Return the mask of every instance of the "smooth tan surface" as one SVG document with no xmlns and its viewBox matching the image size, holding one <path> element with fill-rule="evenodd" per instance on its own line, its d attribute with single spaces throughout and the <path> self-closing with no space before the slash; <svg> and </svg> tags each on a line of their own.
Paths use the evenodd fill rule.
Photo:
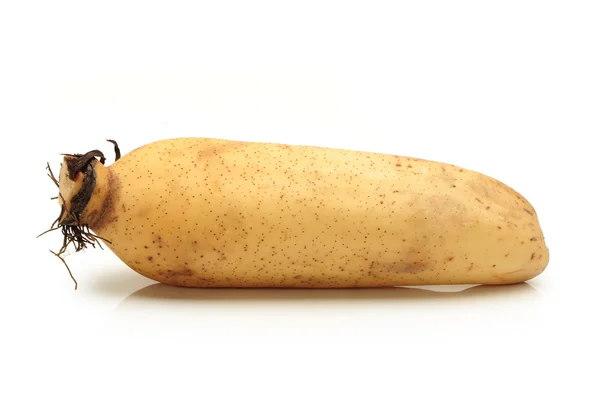
<svg viewBox="0 0 600 400">
<path fill-rule="evenodd" d="M 154 280 L 182 286 L 287 287 L 356 287 L 471 283 L 500 284 L 524 281 L 540 274 L 548 263 L 548 253 L 534 209 L 523 197 L 505 185 L 484 175 L 451 165 L 398 156 L 312 147 L 206 139 L 174 139 L 152 143 L 131 152 L 109 167 L 110 175 L 99 174 L 98 187 L 109 186 L 109 200 L 97 223 L 90 225 L 94 232 L 111 242 L 106 244 L 132 269 Z"/>
</svg>

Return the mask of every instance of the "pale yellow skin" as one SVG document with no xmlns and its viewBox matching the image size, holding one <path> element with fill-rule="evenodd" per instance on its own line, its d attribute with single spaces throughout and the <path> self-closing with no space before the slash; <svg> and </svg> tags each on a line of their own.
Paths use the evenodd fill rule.
<svg viewBox="0 0 600 400">
<path fill-rule="evenodd" d="M 174 285 L 208 287 L 363 287 L 448 284 L 504 284 L 524 281 L 541 274 L 548 262 L 549 256 L 535 210 L 525 199 L 509 187 L 487 176 L 448 164 L 390 155 L 322 148 L 196 138 L 159 141 L 136 149 L 107 168 L 94 161 L 97 178 L 96 190 L 80 219 L 98 235 L 110 241 L 107 246 L 132 269 L 154 280 Z"/>
</svg>

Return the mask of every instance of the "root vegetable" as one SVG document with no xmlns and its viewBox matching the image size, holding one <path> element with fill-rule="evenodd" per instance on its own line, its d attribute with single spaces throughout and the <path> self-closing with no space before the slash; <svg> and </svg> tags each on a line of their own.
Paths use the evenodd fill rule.
<svg viewBox="0 0 600 400">
<path fill-rule="evenodd" d="M 245 142 L 203 138 L 183 138 L 158 141 L 134 150 L 107 167 L 101 152 L 65 156 L 58 180 L 62 210 L 58 225 L 69 232 L 80 230 L 80 236 L 69 239 L 77 245 L 97 235 L 127 265 L 142 275 L 167 284 L 197 287 L 365 287 L 449 284 L 505 284 L 525 281 L 540 274 L 548 263 L 549 255 L 535 210 L 523 196 L 504 184 L 488 176 L 449 164 L 393 155 L 304 146 Z"/>
</svg>

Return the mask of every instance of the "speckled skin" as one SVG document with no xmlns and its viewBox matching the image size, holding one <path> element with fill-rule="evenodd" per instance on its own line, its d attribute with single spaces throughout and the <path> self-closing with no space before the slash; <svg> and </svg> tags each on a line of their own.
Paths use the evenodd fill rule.
<svg viewBox="0 0 600 400">
<path fill-rule="evenodd" d="M 107 194 L 94 200 L 84 213 L 93 232 L 111 241 L 107 246 L 132 269 L 154 280 L 174 285 L 208 287 L 363 287 L 447 284 L 503 284 L 525 281 L 541 273 L 547 265 L 549 256 L 535 211 L 524 198 L 507 186 L 487 176 L 451 165 L 399 156 L 321 148 L 194 138 L 157 141 L 131 152 L 109 167 L 96 163 L 98 192 Z"/>
</svg>

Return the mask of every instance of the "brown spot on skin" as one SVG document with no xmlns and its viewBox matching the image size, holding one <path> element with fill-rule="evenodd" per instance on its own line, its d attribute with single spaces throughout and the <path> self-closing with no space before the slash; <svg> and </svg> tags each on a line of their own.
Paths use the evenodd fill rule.
<svg viewBox="0 0 600 400">
<path fill-rule="evenodd" d="M 201 160 L 212 157 L 220 156 L 221 154 L 246 146 L 246 143 L 242 142 L 231 141 L 231 142 L 216 144 L 218 145 L 207 146 L 198 151 L 197 156 L 198 159 Z"/>
<path fill-rule="evenodd" d="M 411 164 L 408 164 L 407 168 L 413 168 Z"/>
<path fill-rule="evenodd" d="M 534 237 L 530 238 L 530 241 L 537 241 L 538 240 L 537 237 Z"/>
<path fill-rule="evenodd" d="M 468 269 L 467 271 L 470 272 L 473 268 L 474 267 L 473 264 L 471 264 Z"/>
<path fill-rule="evenodd" d="M 474 199 L 480 203 L 483 203 L 483 201 L 478 198 L 476 198 Z"/>
<path fill-rule="evenodd" d="M 506 253 L 505 256 L 505 257 L 509 257 L 510 253 Z"/>
<path fill-rule="evenodd" d="M 531 256 L 530 260 L 534 260 L 536 254 L 534 253 L 532 253 Z"/>
<path fill-rule="evenodd" d="M 194 274 L 194 272 L 190 269 L 186 267 L 184 267 L 179 270 L 177 270 L 171 271 L 171 276 L 193 276 Z"/>
<path fill-rule="evenodd" d="M 116 212 L 115 207 L 116 199 L 118 199 L 121 189 L 118 177 L 109 170 L 108 173 L 108 191 L 104 206 L 101 212 L 100 218 L 93 224 L 90 224 L 90 228 L 95 231 L 101 230 L 105 227 L 118 221 L 119 218 Z"/>
<path fill-rule="evenodd" d="M 147 257 L 148 261 L 152 262 L 153 261 L 153 257 L 151 256 L 149 256 Z"/>
<path fill-rule="evenodd" d="M 472 190 L 474 194 L 478 195 L 478 197 L 490 200 L 490 196 L 493 200 L 493 197 L 490 191 L 491 189 L 487 187 L 487 182 L 475 181 L 471 181 L 473 182 L 468 182 L 467 186 Z"/>
<path fill-rule="evenodd" d="M 524 208 L 522 209 L 528 213 L 528 214 L 533 216 L 533 212 L 530 210 L 526 208 Z"/>
<path fill-rule="evenodd" d="M 401 163 L 397 163 L 396 166 L 397 167 L 401 167 L 402 166 Z"/>
<path fill-rule="evenodd" d="M 162 270 L 158 272 L 158 274 L 164 277 L 168 280 L 172 279 L 177 282 L 178 278 L 186 277 L 191 277 L 195 275 L 194 271 L 184 266 L 174 270 L 169 269 L 167 270 Z M 197 278 L 200 279 L 202 278 Z M 208 280 L 210 279 L 205 279 Z"/>
<path fill-rule="evenodd" d="M 122 204 L 122 208 L 121 206 L 123 212 L 126 212 L 127 210 L 126 206 L 123 202 Z"/>
<path fill-rule="evenodd" d="M 387 263 L 373 262 L 370 264 L 369 269 L 375 275 L 383 273 L 414 274 L 416 274 L 432 270 L 435 268 L 432 264 L 425 261 L 428 258 L 426 254 L 421 254 L 421 251 L 413 248 L 411 248 L 401 261 Z"/>
<path fill-rule="evenodd" d="M 448 263 L 449 262 L 455 259 L 453 258 L 455 257 L 451 256 L 447 258 Z"/>
<path fill-rule="evenodd" d="M 414 262 L 410 263 L 402 262 L 386 264 L 380 266 L 379 270 L 386 272 L 398 273 L 415 274 L 420 272 L 424 272 L 428 270 L 433 270 L 432 266 L 426 264 L 421 262 Z"/>
</svg>

